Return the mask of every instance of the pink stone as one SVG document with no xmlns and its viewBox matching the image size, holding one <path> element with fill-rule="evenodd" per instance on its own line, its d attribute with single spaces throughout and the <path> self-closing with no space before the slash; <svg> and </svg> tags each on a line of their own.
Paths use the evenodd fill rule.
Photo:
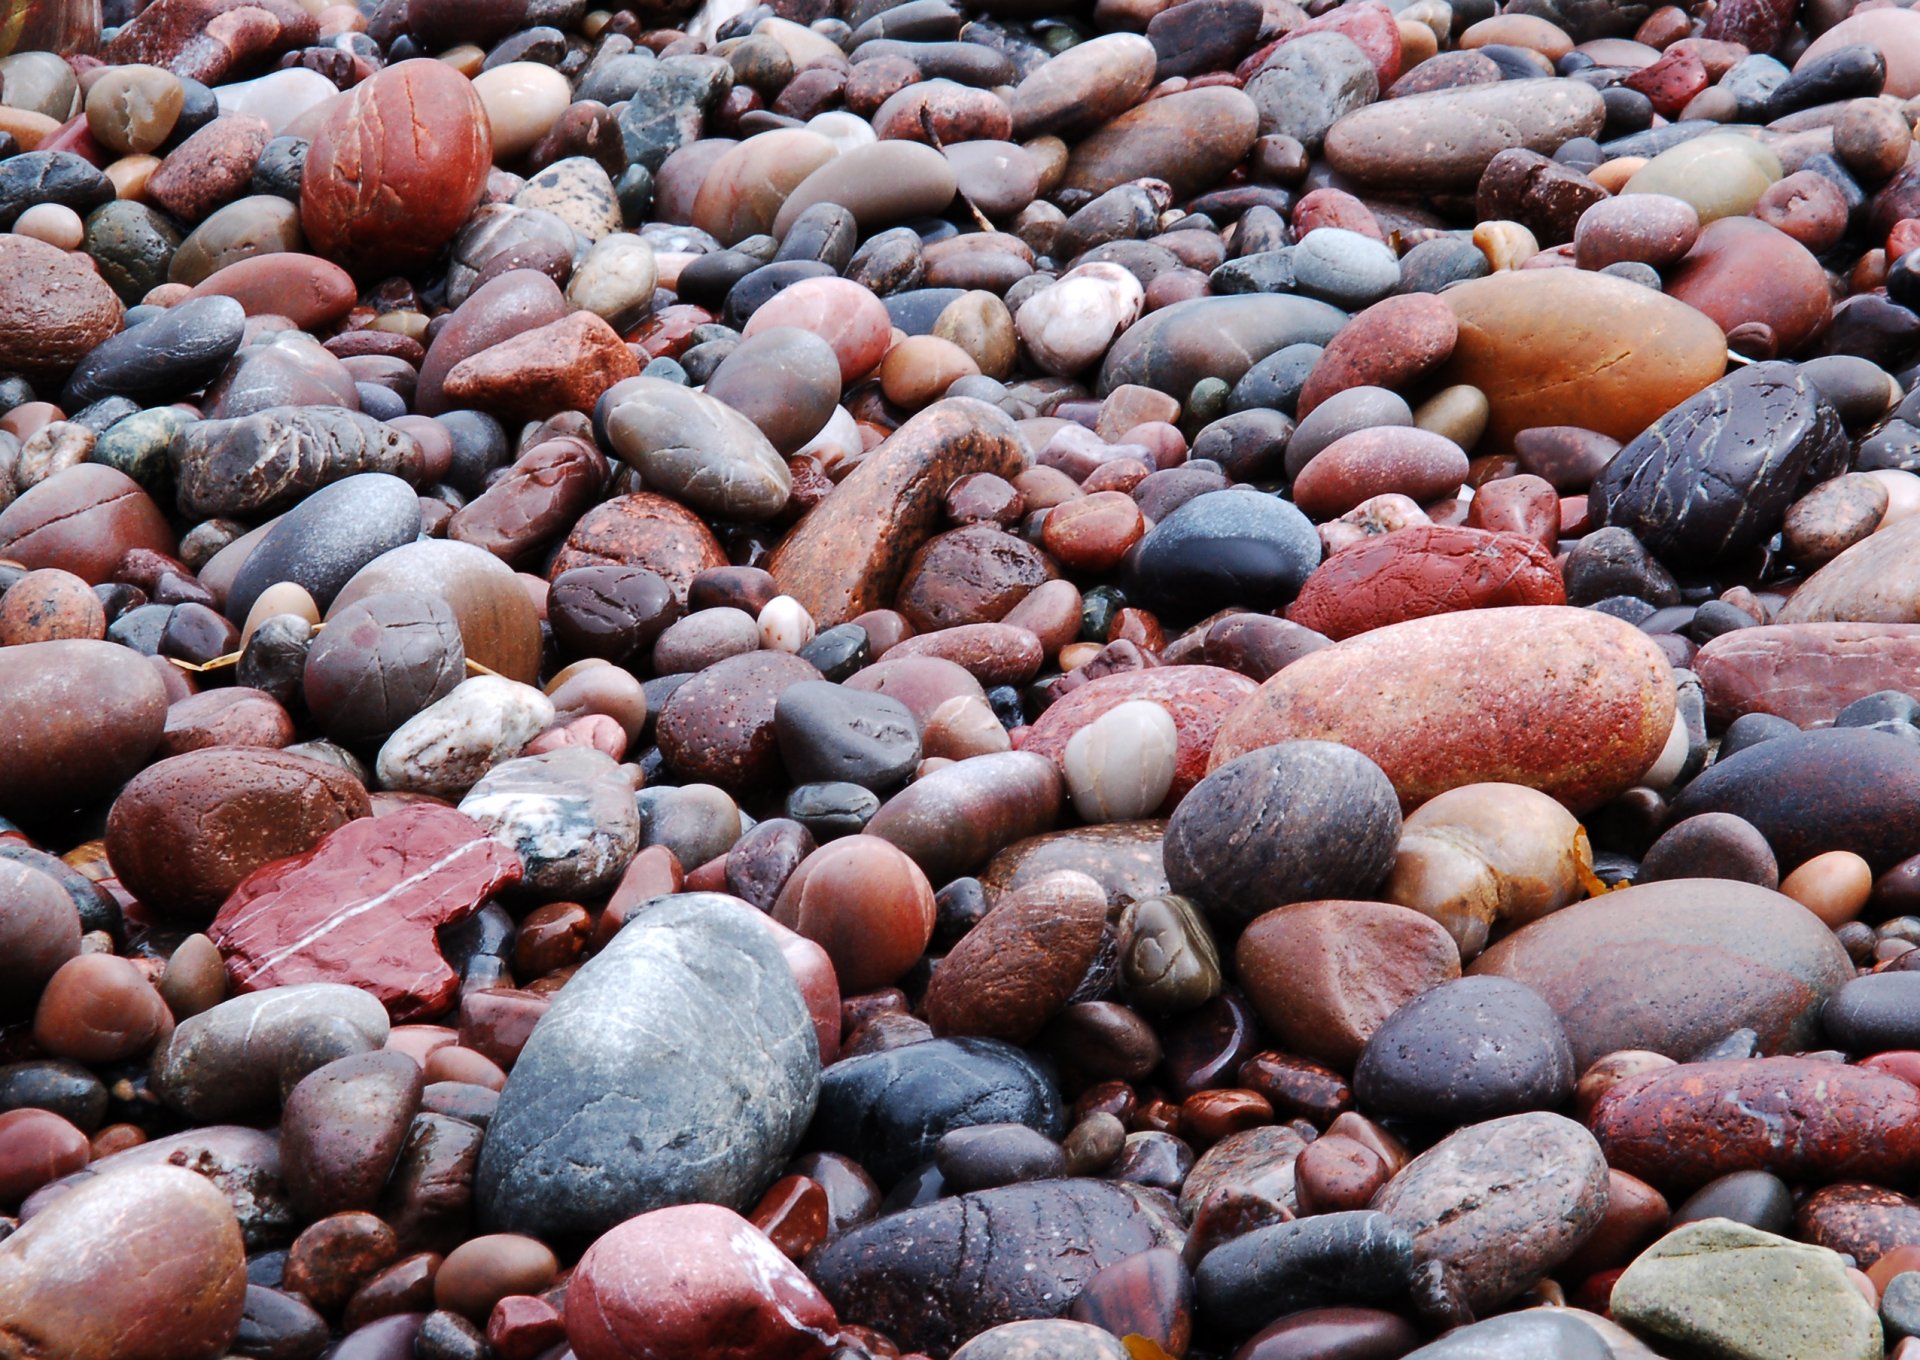
<svg viewBox="0 0 1920 1360">
<path fill-rule="evenodd" d="M 793 326 L 820 336 L 831 345 L 840 364 L 843 383 L 850 384 L 876 367 L 887 352 L 891 337 L 891 321 L 884 305 L 871 291 L 856 283 L 840 278 L 812 278 L 788 286 L 753 313 L 742 334 L 748 338 L 775 327 Z"/>
<path fill-rule="evenodd" d="M 838 1325 L 832 1305 L 772 1241 L 742 1217 L 720 1206 L 695 1204 L 665 1208 L 634 1217 L 600 1237 L 582 1257 L 570 1280 L 565 1307 L 567 1340 L 578 1360 L 814 1360 L 827 1355 Z"/>
<path fill-rule="evenodd" d="M 1920 665 L 1920 624 L 1823 622 L 1774 625 L 1735 630 L 1713 639 L 1700 650 L 1692 664 L 1704 687 L 1709 721 L 1718 727 L 1748 713 L 1758 712 L 1783 717 L 1804 728 L 1829 725 L 1841 709 L 1856 700 L 1881 691 L 1909 688 Z"/>
<path fill-rule="evenodd" d="M 227 900 L 207 932 L 225 957 L 230 980 L 242 992 L 303 983 L 328 982 L 357 986 L 381 1000 L 397 1023 L 443 1014 L 453 1003 L 460 979 L 440 954 L 435 930 L 470 915 L 500 889 L 522 878 L 520 859 L 468 817 L 441 805 L 423 804 L 377 818 L 357 820 L 329 835 L 313 851 L 264 866 L 246 878 Z"/>
</svg>

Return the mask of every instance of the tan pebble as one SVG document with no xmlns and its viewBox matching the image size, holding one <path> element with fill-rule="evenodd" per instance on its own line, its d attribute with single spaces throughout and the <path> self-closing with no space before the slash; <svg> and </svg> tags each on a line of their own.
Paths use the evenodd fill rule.
<svg viewBox="0 0 1920 1360">
<path fill-rule="evenodd" d="M 1831 851 L 1815 856 L 1799 866 L 1782 881 L 1779 891 L 1804 905 L 1831 928 L 1836 928 L 1855 918 L 1866 903 L 1873 887 L 1873 873 L 1867 861 L 1851 851 Z"/>
<path fill-rule="evenodd" d="M 1605 162 L 1588 173 L 1589 177 L 1612 193 L 1617 194 L 1625 185 L 1647 162 L 1646 157 L 1621 157 Z"/>
</svg>

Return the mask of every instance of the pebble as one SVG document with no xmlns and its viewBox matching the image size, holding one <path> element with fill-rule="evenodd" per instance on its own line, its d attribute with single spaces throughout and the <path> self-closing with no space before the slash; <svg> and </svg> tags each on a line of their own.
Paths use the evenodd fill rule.
<svg viewBox="0 0 1920 1360">
<path fill-rule="evenodd" d="M 1920 180 L 1905 162 L 1920 46 L 1908 11 L 1730 0 L 1705 13 L 1531 0 L 1515 7 L 1108 0 L 1072 16 L 1023 0 L 589 9 L 555 0 L 304 7 L 289 0 L 159 0 L 144 8 L 28 5 L 0 64 L 0 622 L 0 892 L 17 1048 L 0 1079 L 0 1186 L 19 1215 L 0 1260 L 82 1196 L 200 1170 L 243 1244 L 86 1280 L 58 1273 L 29 1350 L 169 1356 L 905 1355 L 1612 1356 L 1850 1352 L 1883 1299 L 1882 1349 L 1912 1330 L 1908 990 L 1914 811 L 1915 302 Z M 1787 1283 L 1723 1308 L 1713 1251 L 1666 1254 L 1663 1229 L 1720 1216 L 1762 1231 Z M 127 1257 L 112 1206 L 64 1219 L 60 1265 Z M 218 1259 L 233 1281 L 164 1299 L 164 1281 Z M 1655 1312 L 1633 1313 L 1634 1271 L 1673 1279 Z"/>
<path fill-rule="evenodd" d="M 1673 729 L 1671 668 L 1644 635 L 1614 619 L 1562 607 L 1538 606 L 1470 611 L 1391 625 L 1310 654 L 1275 675 L 1224 723 L 1210 759 L 1215 770 L 1253 748 L 1281 740 L 1338 740 L 1369 756 L 1386 772 L 1406 809 L 1468 783 L 1509 782 L 1541 789 L 1577 809 L 1591 808 L 1629 787 L 1655 761 Z M 1344 689 L 1357 675 L 1410 696 L 1417 709 L 1388 712 L 1356 709 L 1344 702 Z M 1544 654 L 1585 656 L 1578 705 L 1554 692 L 1564 673 L 1534 669 L 1520 658 L 1534 646 Z M 1476 673 L 1459 662 L 1490 647 L 1504 647 L 1509 666 L 1498 674 Z M 1551 738 L 1536 746 L 1528 725 L 1516 715 L 1528 708 L 1560 717 Z M 1591 727 L 1583 733 L 1567 715 L 1587 713 Z M 1507 714 L 1506 723 L 1489 722 L 1485 714 Z"/>
<path fill-rule="evenodd" d="M 1719 1220 L 1685 1225 L 1647 1250 L 1620 1276 L 1611 1297 L 1611 1310 L 1618 1320 L 1671 1344 L 1705 1346 L 1724 1356 L 1751 1357 L 1790 1352 L 1867 1358 L 1884 1353 L 1879 1317 L 1851 1280 L 1838 1253 L 1778 1237 L 1744 1225 Z"/>
<path fill-rule="evenodd" d="M 1414 1270 L 1436 1261 L 1470 1307 L 1478 1311 L 1502 1304 L 1534 1285 L 1573 1253 L 1599 1223 L 1607 1204 L 1607 1161 L 1592 1134 L 1561 1115 L 1531 1111 L 1465 1127 L 1414 1159 L 1376 1196 L 1372 1207 L 1413 1238 Z"/>
<path fill-rule="evenodd" d="M 804 1001 L 773 940 L 745 905 L 714 893 L 671 897 L 641 912 L 578 974 L 535 1027 L 501 1094 L 474 1178 L 475 1206 L 482 1224 L 572 1243 L 591 1239 L 636 1215 L 693 1200 L 749 1208 L 795 1149 L 822 1086 L 818 1050 Z M 710 1023 L 721 1012 L 735 1017 L 727 1026 Z"/>
</svg>

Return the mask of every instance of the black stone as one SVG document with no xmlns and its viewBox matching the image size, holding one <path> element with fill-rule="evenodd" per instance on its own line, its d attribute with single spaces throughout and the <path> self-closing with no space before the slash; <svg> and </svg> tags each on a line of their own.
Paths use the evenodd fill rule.
<svg viewBox="0 0 1920 1360">
<path fill-rule="evenodd" d="M 942 1135 L 955 1128 L 1016 1121 L 1053 1138 L 1063 1133 L 1061 1099 L 1052 1081 L 1022 1050 L 994 1039 L 939 1039 L 841 1060 L 822 1075 L 819 1106 L 808 1134 L 809 1147 L 852 1156 L 885 1186 L 931 1158 Z"/>
<path fill-rule="evenodd" d="M 1200 1313 L 1213 1325 L 1236 1335 L 1248 1333 L 1284 1314 L 1307 1308 L 1347 1304 L 1390 1304 L 1404 1297 L 1413 1267 L 1413 1238 L 1383 1213 L 1356 1211 L 1324 1214 L 1256 1229 L 1207 1253 L 1195 1272 Z"/>
<path fill-rule="evenodd" d="M 1148 606 L 1182 618 L 1201 616 L 1229 602 L 1260 611 L 1274 610 L 1291 601 L 1320 560 L 1321 546 L 1316 529 L 1296 507 L 1278 497 L 1243 491 L 1225 491 L 1198 495 L 1155 524 L 1133 551 L 1129 573 L 1130 593 Z"/>
<path fill-rule="evenodd" d="M 774 723 L 783 762 L 796 782 L 847 781 L 876 791 L 894 787 L 912 773 L 921 757 L 920 734 L 912 713 L 900 701 L 881 693 L 866 693 L 823 681 L 797 683 L 782 691 L 775 706 Z"/>
<path fill-rule="evenodd" d="M 1543 999 L 1522 984 L 1498 977 L 1468 977 L 1434 988 L 1397 1009 L 1368 1041 L 1355 1070 L 1354 1089 L 1360 1108 L 1371 1116 L 1450 1124 L 1472 1123 L 1525 1111 L 1558 1109 L 1572 1093 L 1576 1075 L 1572 1051 L 1559 1019 Z"/>
</svg>

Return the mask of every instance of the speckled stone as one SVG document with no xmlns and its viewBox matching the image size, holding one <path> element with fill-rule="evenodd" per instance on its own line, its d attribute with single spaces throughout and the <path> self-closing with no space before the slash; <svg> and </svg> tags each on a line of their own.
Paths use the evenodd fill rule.
<svg viewBox="0 0 1920 1360">
<path fill-rule="evenodd" d="M 609 755 L 589 747 L 570 747 L 498 763 L 469 790 L 458 807 L 519 856 L 525 868 L 523 887 L 549 897 L 591 894 L 611 888 L 638 849 L 640 824 L 631 782 Z"/>
</svg>

